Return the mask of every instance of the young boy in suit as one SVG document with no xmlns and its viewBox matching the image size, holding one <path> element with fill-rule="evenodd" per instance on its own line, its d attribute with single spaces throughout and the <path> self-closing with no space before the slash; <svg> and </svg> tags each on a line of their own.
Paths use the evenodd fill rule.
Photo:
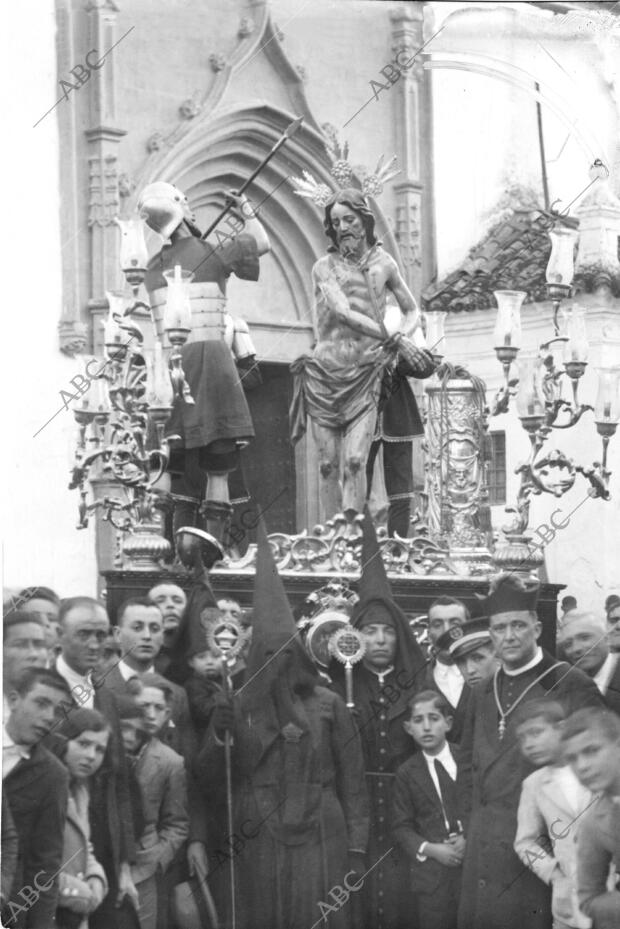
<svg viewBox="0 0 620 929">
<path fill-rule="evenodd" d="M 525 865 L 544 882 L 552 885 L 553 929 L 588 929 L 592 922 L 579 911 L 576 893 L 577 856 L 576 851 L 577 836 L 582 823 L 582 815 L 593 803 L 592 793 L 581 785 L 570 767 L 564 761 L 562 747 L 562 730 L 565 713 L 559 702 L 543 698 L 528 702 L 516 709 L 514 722 L 521 751 L 525 758 L 539 768 L 523 781 L 518 811 L 518 822 L 514 845 L 515 850 Z"/>
<path fill-rule="evenodd" d="M 395 839 L 409 856 L 413 881 L 412 889 L 417 899 L 418 929 L 456 929 L 460 891 L 461 869 L 465 848 L 464 825 L 468 808 L 466 784 L 458 763 L 460 751 L 446 740 L 452 724 L 452 709 L 443 695 L 428 689 L 415 695 L 410 702 L 410 717 L 404 724 L 405 731 L 412 737 L 420 750 L 398 768 L 395 777 L 392 826 Z"/>
<path fill-rule="evenodd" d="M 583 786 L 594 792 L 598 799 L 584 815 L 577 843 L 577 889 L 579 904 L 583 912 L 592 919 L 594 929 L 616 929 L 620 924 L 620 890 L 617 886 L 617 875 L 620 870 L 620 806 L 618 802 L 620 795 L 620 717 L 611 711 L 586 708 L 576 711 L 567 721 L 563 734 L 564 756 Z M 611 863 L 616 867 L 616 879 L 610 879 L 609 875 Z"/>
<path fill-rule="evenodd" d="M 169 720 L 173 695 L 167 681 L 156 674 L 145 674 L 134 702 L 141 708 L 143 719 L 124 718 L 122 732 L 126 752 L 133 762 L 135 774 L 141 790 L 144 827 L 138 846 L 135 862 L 132 866 L 132 877 L 138 891 L 140 904 L 139 915 L 141 929 L 154 929 L 158 923 L 158 879 L 165 875 L 188 835 L 186 780 L 183 758 L 161 741 L 158 736 Z"/>
</svg>

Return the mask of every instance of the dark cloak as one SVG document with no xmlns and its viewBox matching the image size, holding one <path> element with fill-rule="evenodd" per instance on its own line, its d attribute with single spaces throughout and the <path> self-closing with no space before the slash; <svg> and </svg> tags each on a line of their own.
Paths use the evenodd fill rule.
<svg viewBox="0 0 620 929">
<path fill-rule="evenodd" d="M 348 850 L 365 851 L 368 828 L 367 809 L 361 749 L 351 719 L 341 698 L 318 684 L 318 676 L 300 642 L 288 601 L 261 522 L 259 526 L 258 553 L 253 610 L 253 637 L 244 684 L 233 698 L 232 768 L 235 833 L 244 837 L 234 856 L 237 890 L 238 929 L 310 929 L 318 920 L 325 929 L 350 929 L 351 908 L 343 907 L 323 921 L 319 901 L 330 905 L 329 892 L 349 872 Z M 213 727 L 209 729 L 195 767 L 207 796 L 220 803 L 225 802 L 223 746 Z M 227 878 L 229 862 L 224 854 L 216 856 L 215 866 L 224 868 Z M 226 836 L 222 836 L 218 846 L 226 851 Z"/>
</svg>

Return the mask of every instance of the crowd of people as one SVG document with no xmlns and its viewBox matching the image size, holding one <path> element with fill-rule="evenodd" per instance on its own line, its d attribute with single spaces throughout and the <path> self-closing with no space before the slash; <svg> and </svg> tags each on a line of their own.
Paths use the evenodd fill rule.
<svg viewBox="0 0 620 929">
<path fill-rule="evenodd" d="M 181 929 L 211 926 L 268 929 L 619 929 L 620 919 L 620 598 L 609 598 L 600 617 L 567 603 L 558 628 L 556 657 L 539 647 L 538 581 L 513 574 L 498 574 L 474 618 L 463 601 L 440 595 L 430 604 L 424 645 L 393 597 L 368 516 L 365 520 L 359 599 L 351 608 L 350 621 L 366 647 L 348 682 L 338 661 L 320 669 L 306 649 L 264 534 L 260 535 L 252 611 L 245 611 L 232 599 L 216 599 L 204 574 L 187 595 L 172 575 L 119 607 L 112 630 L 104 602 L 85 596 L 61 599 L 48 588 L 32 587 L 5 598 L 2 832 L 2 925 L 14 929 Z M 212 628 L 230 620 L 243 631 L 243 646 L 231 660 L 218 645 Z"/>
</svg>

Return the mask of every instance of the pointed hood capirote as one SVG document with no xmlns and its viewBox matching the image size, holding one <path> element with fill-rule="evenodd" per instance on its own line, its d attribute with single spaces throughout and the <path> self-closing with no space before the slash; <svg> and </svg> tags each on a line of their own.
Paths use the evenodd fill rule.
<svg viewBox="0 0 620 929">
<path fill-rule="evenodd" d="M 362 554 L 361 563 L 361 574 L 358 591 L 359 599 L 353 611 L 351 623 L 358 629 L 373 621 L 370 616 L 377 611 L 384 611 L 389 603 L 388 612 L 391 615 L 384 620 L 394 627 L 394 621 L 391 617 L 393 606 L 401 615 L 402 619 L 406 624 L 406 619 L 394 602 L 373 523 L 367 506 L 366 505 L 363 522 Z"/>
<path fill-rule="evenodd" d="M 398 699 L 391 704 L 388 713 L 389 718 L 398 715 L 414 693 L 421 688 L 424 668 L 429 664 L 414 636 L 405 615 L 393 598 L 372 519 L 366 506 L 363 523 L 361 574 L 359 586 L 359 600 L 353 611 L 351 625 L 360 630 L 371 623 L 382 623 L 390 626 L 396 631 L 396 649 L 394 661 L 395 676 L 398 682 Z M 356 668 L 362 668 L 363 663 Z"/>
<path fill-rule="evenodd" d="M 299 634 L 282 580 L 279 575 L 262 519 L 257 527 L 257 555 L 252 618 L 252 641 L 247 661 L 247 671 L 243 689 L 245 693 L 251 692 L 254 700 L 269 692 L 274 681 L 274 670 L 270 670 L 271 664 L 280 669 L 283 662 L 277 660 L 281 654 L 289 657 L 287 675 L 294 689 L 299 687 L 312 689 L 319 681 L 319 676 L 300 640 Z"/>
</svg>

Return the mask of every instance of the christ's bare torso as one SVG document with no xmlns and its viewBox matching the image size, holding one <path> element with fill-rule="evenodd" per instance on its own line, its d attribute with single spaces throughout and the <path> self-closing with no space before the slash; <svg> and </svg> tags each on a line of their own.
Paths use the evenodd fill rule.
<svg viewBox="0 0 620 929">
<path fill-rule="evenodd" d="M 315 326 L 317 338 L 314 354 L 324 362 L 332 362 L 337 365 L 353 365 L 375 354 L 380 344 L 377 339 L 358 331 L 341 318 L 328 304 L 321 290 L 320 282 L 326 279 L 336 282 L 347 299 L 350 309 L 367 317 L 375 323 L 381 323 L 385 309 L 389 277 L 395 264 L 392 258 L 380 246 L 375 246 L 366 254 L 364 262 L 348 261 L 335 252 L 318 260 L 313 269 L 313 278 L 315 285 Z M 375 299 L 373 304 L 368 285 L 372 287 Z"/>
</svg>

